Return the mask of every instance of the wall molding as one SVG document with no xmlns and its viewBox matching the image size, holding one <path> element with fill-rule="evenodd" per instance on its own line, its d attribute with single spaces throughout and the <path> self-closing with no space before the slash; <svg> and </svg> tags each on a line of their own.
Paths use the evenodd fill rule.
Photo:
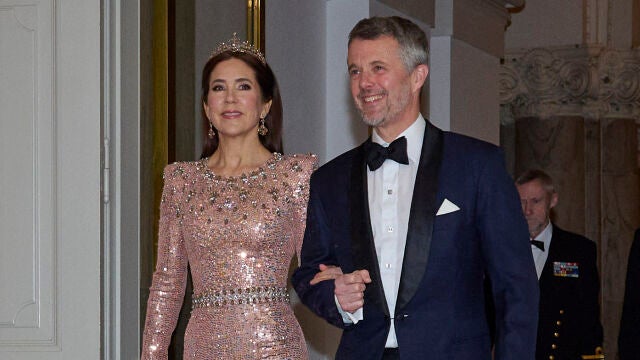
<svg viewBox="0 0 640 360">
<path fill-rule="evenodd" d="M 554 115 L 577 115 L 595 119 L 610 118 L 631 118 L 640 123 L 640 50 L 616 50 L 598 46 L 581 46 L 577 47 L 540 48 L 507 52 L 500 73 L 500 104 L 510 108 L 514 117 L 534 116 L 544 118 Z"/>
</svg>

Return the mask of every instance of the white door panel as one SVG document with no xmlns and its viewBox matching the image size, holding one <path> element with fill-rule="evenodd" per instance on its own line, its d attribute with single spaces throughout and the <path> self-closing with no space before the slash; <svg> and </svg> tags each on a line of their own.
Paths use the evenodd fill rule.
<svg viewBox="0 0 640 360">
<path fill-rule="evenodd" d="M 101 107 L 100 80 L 100 2 L 96 0 L 0 0 L 0 287 L 0 359 L 98 359 L 100 355 L 100 173 L 100 111 Z"/>
</svg>

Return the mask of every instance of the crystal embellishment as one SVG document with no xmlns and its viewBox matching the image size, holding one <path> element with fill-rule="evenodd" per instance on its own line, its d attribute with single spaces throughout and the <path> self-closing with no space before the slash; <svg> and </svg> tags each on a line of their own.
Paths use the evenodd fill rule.
<svg viewBox="0 0 640 360">
<path fill-rule="evenodd" d="M 210 57 L 214 57 L 222 53 L 227 51 L 232 52 L 245 53 L 251 55 L 255 57 L 264 65 L 266 65 L 266 61 L 264 55 L 257 49 L 248 41 L 242 41 L 237 37 L 237 33 L 234 32 L 232 38 L 225 42 L 220 43 L 212 53 Z"/>
</svg>

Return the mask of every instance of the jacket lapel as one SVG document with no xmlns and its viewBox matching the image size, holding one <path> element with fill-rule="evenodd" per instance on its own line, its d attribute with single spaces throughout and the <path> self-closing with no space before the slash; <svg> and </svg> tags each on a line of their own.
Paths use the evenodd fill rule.
<svg viewBox="0 0 640 360">
<path fill-rule="evenodd" d="M 427 121 L 411 204 L 407 238 L 405 247 L 403 264 L 396 305 L 396 312 L 404 307 L 412 298 L 417 290 L 426 269 L 432 237 L 433 226 L 437 209 L 436 199 L 438 188 L 438 177 L 442 159 L 443 145 L 443 132 Z"/>
<path fill-rule="evenodd" d="M 372 232 L 368 202 L 367 171 L 365 159 L 364 144 L 359 147 L 353 160 L 351 172 L 350 197 L 351 245 L 355 269 L 365 269 L 369 271 L 372 282 L 366 286 L 364 296 L 365 304 L 372 304 L 380 309 L 385 314 L 389 316 L 388 308 L 382 285 Z M 371 141 L 370 137 L 367 142 Z"/>
</svg>

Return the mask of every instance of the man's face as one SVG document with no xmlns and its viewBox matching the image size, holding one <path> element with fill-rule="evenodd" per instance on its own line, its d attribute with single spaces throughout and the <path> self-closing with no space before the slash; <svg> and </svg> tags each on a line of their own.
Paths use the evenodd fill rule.
<svg viewBox="0 0 640 360">
<path fill-rule="evenodd" d="M 520 185 L 516 185 L 521 201 L 522 209 L 528 224 L 530 236 L 533 239 L 542 232 L 549 222 L 550 211 L 557 203 L 558 197 L 556 193 L 550 193 L 545 190 L 541 182 L 537 179 Z"/>
<path fill-rule="evenodd" d="M 394 38 L 387 36 L 382 36 L 373 40 L 353 39 L 349 46 L 347 59 L 351 92 L 356 106 L 360 112 L 365 123 L 371 126 L 382 126 L 394 122 L 405 114 L 410 112 L 409 105 L 412 94 L 411 74 L 400 59 L 399 44 Z"/>
</svg>

